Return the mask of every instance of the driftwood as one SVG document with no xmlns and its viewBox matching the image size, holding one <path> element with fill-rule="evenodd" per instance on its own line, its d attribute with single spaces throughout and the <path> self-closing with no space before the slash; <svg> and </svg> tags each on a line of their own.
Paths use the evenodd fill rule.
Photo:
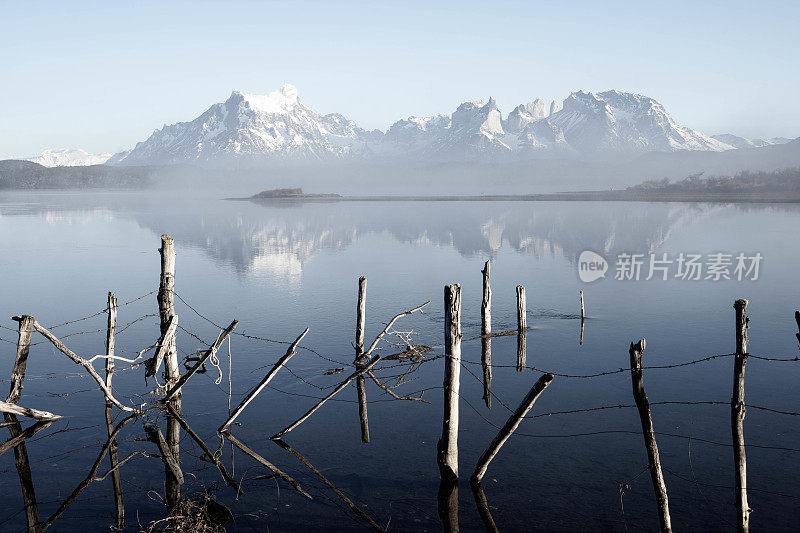
<svg viewBox="0 0 800 533">
<path fill-rule="evenodd" d="M 538 398 L 554 378 L 553 374 L 548 373 L 541 376 L 529 391 L 487 448 L 480 457 L 471 476 L 470 481 L 479 483 L 485 474 L 490 463 L 497 454 L 503 445 L 514 432 L 527 414 L 531 409 Z"/>
<path fill-rule="evenodd" d="M 365 360 L 364 353 L 366 309 L 366 297 L 367 279 L 362 275 L 359 279 L 359 284 L 357 306 L 356 331 L 355 347 L 356 353 L 354 364 L 357 371 L 361 365 L 362 367 Z M 356 386 L 358 399 L 361 434 L 362 443 L 370 443 L 368 417 L 368 411 L 365 380 L 363 373 L 356 378 Z"/>
<path fill-rule="evenodd" d="M 232 412 L 227 420 L 219 427 L 218 431 L 221 432 L 225 431 L 243 411 L 246 407 L 269 383 L 273 379 L 277 373 L 296 353 L 296 347 L 308 332 L 310 328 L 306 328 L 295 340 L 289 347 L 283 357 L 277 361 L 272 368 L 256 387 L 252 389 Z"/>
<path fill-rule="evenodd" d="M 748 335 L 749 319 L 747 315 L 747 300 L 741 299 L 734 303 L 736 322 L 736 350 L 734 362 L 733 394 L 731 400 L 731 422 L 735 469 L 735 494 L 737 514 L 737 531 L 744 533 L 749 532 L 749 517 L 751 510 L 748 505 L 746 463 L 746 453 L 743 426 L 746 411 L 745 404 L 745 370 L 748 354 Z"/>
<path fill-rule="evenodd" d="M 55 346 L 60 351 L 77 364 L 84 367 L 90 375 L 98 384 L 100 388 L 105 395 L 106 399 L 123 411 L 139 413 L 142 411 L 126 406 L 117 400 L 106 385 L 104 379 L 99 375 L 90 362 L 77 355 L 68 348 L 53 334 L 34 320 L 34 329 L 41 334 Z M 20 317 L 12 317 L 15 319 L 20 319 Z"/>
<path fill-rule="evenodd" d="M 161 401 L 165 403 L 169 401 L 175 396 L 180 393 L 182 386 L 201 368 L 205 361 L 216 353 L 224 341 L 236 327 L 238 324 L 238 320 L 233 320 L 227 328 L 221 331 L 214 343 L 207 349 L 191 369 L 177 380 L 169 389 Z"/>
<path fill-rule="evenodd" d="M 4 414 L 6 424 L 9 429 L 11 434 L 11 438 L 0 444 L 0 456 L 12 448 L 16 448 L 23 444 L 28 439 L 53 424 L 56 420 L 46 420 L 38 421 L 23 431 L 19 422 L 15 415 L 11 414 Z"/>
<path fill-rule="evenodd" d="M 302 455 L 284 441 L 280 439 L 274 439 L 274 442 L 283 449 L 291 453 L 296 457 L 318 477 L 321 481 L 335 492 L 350 508 L 354 512 L 368 523 L 375 531 L 385 531 L 385 529 L 380 527 L 371 517 L 357 506 L 342 492 L 337 488 L 317 469 Z"/>
<path fill-rule="evenodd" d="M 61 416 L 45 411 L 29 408 L 22 407 L 16 404 L 0 401 L 0 412 L 18 415 L 40 420 L 56 420 L 61 418 Z"/>
<path fill-rule="evenodd" d="M 368 371 L 380 360 L 380 356 L 376 355 L 364 366 L 357 370 L 350 376 L 338 385 L 335 389 L 297 420 L 278 433 L 272 436 L 271 439 L 276 440 L 294 429 L 307 419 L 325 403 L 342 390 L 354 379 Z"/>
<path fill-rule="evenodd" d="M 287 482 L 296 490 L 308 499 L 313 499 L 313 497 L 302 488 L 297 481 L 292 478 L 279 469 L 279 468 L 248 447 L 226 430 L 221 434 L 235 446 L 245 453 L 270 470 L 273 474 Z"/>
<path fill-rule="evenodd" d="M 442 480 L 452 480 L 458 478 L 458 439 L 459 417 L 459 396 L 462 334 L 460 317 L 461 311 L 461 286 L 457 284 L 444 286 L 444 314 L 445 318 L 444 333 L 445 358 L 443 387 L 444 391 L 442 435 L 437 444 L 437 460 Z"/>
<path fill-rule="evenodd" d="M 631 367 L 631 375 L 634 399 L 638 409 L 647 453 L 652 482 L 658 507 L 660 522 L 661 533 L 671 532 L 671 524 L 667 492 L 660 463 L 659 454 L 648 400 L 644 390 L 642 370 L 642 358 L 645 348 L 645 340 L 643 339 L 636 344 L 631 343 L 629 351 Z"/>
</svg>

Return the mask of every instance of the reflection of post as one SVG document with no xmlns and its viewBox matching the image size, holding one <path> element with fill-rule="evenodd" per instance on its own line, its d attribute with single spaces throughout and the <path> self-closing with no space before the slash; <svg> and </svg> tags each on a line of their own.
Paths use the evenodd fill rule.
<svg viewBox="0 0 800 533">
<path fill-rule="evenodd" d="M 649 402 L 644 390 L 642 370 L 642 358 L 645 348 L 645 340 L 643 339 L 636 344 L 631 343 L 629 351 L 631 367 L 631 374 L 634 399 L 638 409 L 648 458 L 651 477 L 659 512 L 660 524 L 662 533 L 671 532 L 671 522 L 669 513 L 668 498 L 660 462 L 659 453 L 655 436 Z"/>
<path fill-rule="evenodd" d="M 37 533 L 42 531 L 39 519 L 38 509 L 26 447 L 24 440 L 14 448 L 15 462 L 20 482 L 29 533 Z M 10 391 L 7 401 L 12 404 L 19 401 L 23 387 L 34 321 L 33 317 L 24 315 L 18 323 L 18 338 L 15 362 L 12 373 Z M 4 413 L 4 418 L 8 426 L 12 439 L 20 436 L 23 432 L 16 416 L 12 414 Z"/>
<path fill-rule="evenodd" d="M 483 382 L 483 399 L 487 407 L 491 409 L 491 385 L 492 377 L 491 344 L 491 336 L 485 336 L 481 338 L 482 344 L 482 358 Z"/>
<path fill-rule="evenodd" d="M 337 488 L 315 467 L 302 455 L 283 440 L 279 439 L 273 439 L 274 442 L 283 449 L 291 453 L 296 457 L 318 477 L 323 483 L 329 487 L 347 504 L 350 509 L 367 522 L 375 531 L 385 531 L 385 529 L 379 526 L 370 516 L 357 506 L 343 493 Z"/>
<path fill-rule="evenodd" d="M 438 513 L 443 526 L 443 531 L 447 533 L 455 533 L 459 531 L 458 510 L 458 479 L 443 479 L 440 482 L 437 498 L 438 504 Z"/>
<path fill-rule="evenodd" d="M 487 499 L 480 483 L 476 481 L 471 481 L 471 487 L 478 511 L 485 528 L 487 532 L 493 533 L 497 533 L 498 531 L 497 527 L 491 515 Z"/>
<path fill-rule="evenodd" d="M 582 317 L 581 321 L 581 325 L 580 334 L 579 344 L 582 345 L 583 343 L 584 333 L 585 321 Z"/>
<path fill-rule="evenodd" d="M 363 366 L 365 359 L 364 354 L 365 332 L 365 316 L 366 306 L 365 302 L 366 296 L 367 281 L 365 277 L 361 275 L 359 282 L 357 309 L 356 338 L 355 349 L 356 347 L 355 367 L 357 371 Z M 356 384 L 359 408 L 359 414 L 361 429 L 361 438 L 363 443 L 370 443 L 366 391 L 364 374 L 360 374 L 356 379 Z"/>
<path fill-rule="evenodd" d="M 483 295 L 481 307 L 482 327 L 481 333 L 483 337 L 491 334 L 491 299 L 492 293 L 490 285 L 490 262 L 487 260 L 482 271 L 483 277 Z"/>
<path fill-rule="evenodd" d="M 443 426 L 442 435 L 437 444 L 437 460 L 442 479 L 458 479 L 458 453 L 459 397 L 461 354 L 461 340 L 462 336 L 460 320 L 461 308 L 461 288 L 459 284 L 444 286 L 445 344 L 444 380 L 443 387 L 444 391 Z"/>
<path fill-rule="evenodd" d="M 749 515 L 751 511 L 748 505 L 747 490 L 746 457 L 743 429 L 743 423 L 745 416 L 745 367 L 747 360 L 749 318 L 747 316 L 747 300 L 741 299 L 734 303 L 736 322 L 736 349 L 734 367 L 733 393 L 731 403 L 732 438 L 734 446 L 736 503 L 737 511 L 737 532 L 745 533 L 749 530 Z"/>
<path fill-rule="evenodd" d="M 162 245 L 160 249 L 161 261 L 161 273 L 159 289 L 157 298 L 159 307 L 161 331 L 163 335 L 169 327 L 170 321 L 175 314 L 174 303 L 175 269 L 175 252 L 173 239 L 167 235 L 162 235 Z M 167 391 L 180 379 L 180 373 L 175 336 L 172 336 L 169 341 L 170 345 L 165 358 L 166 387 Z M 165 493 L 168 512 L 172 512 L 176 509 L 180 499 L 180 483 L 169 468 L 165 466 Z M 180 424 L 173 416 L 167 416 L 167 435 L 166 440 L 172 457 L 179 463 L 180 459 Z M 181 394 L 179 391 L 170 402 L 177 413 L 181 414 Z"/>
<path fill-rule="evenodd" d="M 105 383 L 110 390 L 115 366 L 113 357 L 115 349 L 115 337 L 117 321 L 117 300 L 113 292 L 108 292 L 108 313 L 106 347 L 106 376 Z M 118 449 L 116 439 L 112 439 L 110 444 L 109 457 L 112 473 L 112 481 L 117 519 L 117 528 L 121 530 L 125 528 L 125 514 L 120 473 L 117 468 L 118 462 Z M 112 403 L 106 399 L 105 415 L 108 435 L 112 438 L 113 426 L 113 414 Z"/>
<path fill-rule="evenodd" d="M 517 361 L 516 372 L 523 372 L 526 367 L 526 330 L 519 330 L 517 337 Z"/>
</svg>

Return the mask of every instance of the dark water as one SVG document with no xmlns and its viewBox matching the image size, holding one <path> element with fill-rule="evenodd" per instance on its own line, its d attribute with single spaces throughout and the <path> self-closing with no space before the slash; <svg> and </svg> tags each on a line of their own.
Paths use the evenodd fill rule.
<svg viewBox="0 0 800 533">
<path fill-rule="evenodd" d="M 358 275 L 367 275 L 367 342 L 371 341 L 393 315 L 431 299 L 424 313 L 402 318 L 396 327 L 434 350 L 398 393 L 419 393 L 431 403 L 395 401 L 368 381 L 370 444 L 361 444 L 355 387 L 350 386 L 284 439 L 362 510 L 391 531 L 438 530 L 436 444 L 441 431 L 443 309 L 441 288 L 448 283 L 462 283 L 464 344 L 461 392 L 459 526 L 466 531 L 483 529 L 467 479 L 478 458 L 513 409 L 544 370 L 581 376 L 628 367 L 628 343 L 646 337 L 645 365 L 670 365 L 734 351 L 733 300 L 749 298 L 751 354 L 791 357 L 798 355 L 794 311 L 799 305 L 797 282 L 800 211 L 796 206 L 615 203 L 425 203 L 258 205 L 176 194 L 161 200 L 143 193 L 0 193 L 0 316 L 30 314 L 47 327 L 101 311 L 110 289 L 125 303 L 158 288 L 160 234 L 175 237 L 180 351 L 181 358 L 207 346 L 234 317 L 241 322 L 236 332 L 288 343 L 309 326 L 302 349 L 239 419 L 233 435 L 297 480 L 314 498 L 311 502 L 225 441 L 219 457 L 244 485 L 238 499 L 191 439 L 182 438 L 183 495 L 207 492 L 231 508 L 236 518 L 228 530 L 363 530 L 369 527 L 303 463 L 268 438 L 294 420 L 347 375 L 352 360 Z M 623 407 L 526 419 L 491 464 L 482 486 L 499 530 L 657 530 L 658 520 L 636 408 Z M 733 359 L 724 357 L 693 365 L 644 371 L 676 530 L 731 530 L 735 517 L 730 412 Z M 88 474 L 107 438 L 102 395 L 74 364 L 35 334 L 21 405 L 57 412 L 65 417 L 26 442 L 39 516 L 45 522 Z M 800 422 L 797 417 L 750 408 L 745 423 L 752 526 L 759 531 L 793 530 L 800 491 Z M 605 279 L 587 285 L 578 279 L 576 259 L 586 249 L 611 259 L 621 252 L 763 254 L 758 281 L 615 280 L 613 263 Z M 143 528 L 164 517 L 164 467 L 139 418 L 128 423 L 119 434 L 119 458 L 143 450 L 120 467 L 128 528 Z M 633 404 L 629 372 L 587 379 L 557 376 L 530 414 Z M 481 341 L 469 340 L 480 333 L 481 267 L 492 259 L 493 330 L 516 329 L 515 285 L 526 285 L 528 302 L 527 369 L 517 372 L 517 336 L 492 339 L 492 408 L 482 403 Z M 214 452 L 223 444 L 215 431 L 228 415 L 228 343 L 219 354 L 221 376 L 213 366 L 184 386 L 183 409 L 187 421 Z M 798 363 L 749 359 L 746 386 L 748 405 L 798 412 Z M 110 476 L 90 484 L 52 525 L 52 531 L 106 530 L 116 522 Z M 233 335 L 230 345 L 233 407 L 286 349 L 286 345 Z M 13 450 L 0 457 L 0 526 L 3 531 L 25 531 L 26 519 Z M 74 351 L 86 357 L 104 352 L 105 315 L 53 329 Z M 118 353 L 128 355 L 153 343 L 158 335 L 157 317 L 146 317 L 118 334 Z M 122 371 L 113 379 L 118 396 L 137 404 L 153 401 L 140 368 Z M 155 293 L 120 308 L 119 326 L 157 311 Z M 578 289 L 584 289 L 588 317 L 581 346 Z M 9 375 L 14 361 L 14 344 L 0 341 L 0 350 Z M 390 376 L 404 369 L 388 360 L 379 375 Z M 152 410 L 145 418 L 165 428 L 164 418 Z M 16 342 L 16 332 L 0 328 L 0 337 Z M 96 477 L 104 476 L 110 465 L 105 456 Z M 384 344 L 380 354 L 389 355 L 402 349 Z M 721 402 L 722 404 L 657 404 L 667 402 Z M 0 324 L 15 329 L 17 324 L 6 318 Z"/>
</svg>

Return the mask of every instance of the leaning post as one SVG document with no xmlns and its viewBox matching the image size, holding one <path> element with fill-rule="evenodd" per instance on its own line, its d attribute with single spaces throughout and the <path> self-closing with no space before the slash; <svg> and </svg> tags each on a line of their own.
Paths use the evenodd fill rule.
<svg viewBox="0 0 800 533">
<path fill-rule="evenodd" d="M 660 463 L 659 453 L 655 436 L 649 402 L 644 390 L 642 368 L 642 358 L 645 348 L 645 340 L 641 339 L 637 344 L 631 343 L 629 351 L 631 368 L 631 375 L 634 399 L 639 413 L 648 459 L 652 482 L 658 507 L 660 522 L 660 528 L 663 533 L 672 532 L 667 492 Z"/>
</svg>

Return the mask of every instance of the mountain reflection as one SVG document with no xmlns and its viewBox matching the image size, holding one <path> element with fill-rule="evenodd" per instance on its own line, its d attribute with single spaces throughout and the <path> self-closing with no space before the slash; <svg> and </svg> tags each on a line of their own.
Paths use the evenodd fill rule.
<svg viewBox="0 0 800 533">
<path fill-rule="evenodd" d="M 343 250 L 366 236 L 384 235 L 398 243 L 422 246 L 451 247 L 466 257 L 492 258 L 504 247 L 535 257 L 562 257 L 573 264 L 583 250 L 593 250 L 608 257 L 623 252 L 648 253 L 659 248 L 676 228 L 733 211 L 796 212 L 800 207 L 793 204 L 714 204 L 614 202 L 329 202 L 256 204 L 246 201 L 228 201 L 216 199 L 162 197 L 142 193 L 138 195 L 108 194 L 62 197 L 32 196 L 29 202 L 5 203 L 0 216 L 39 215 L 52 225 L 82 224 L 92 220 L 108 224 L 130 219 L 155 234 L 170 233 L 183 245 L 199 248 L 219 262 L 234 268 L 240 275 L 273 275 L 291 282 L 300 280 L 306 263 L 321 252 Z"/>
<path fill-rule="evenodd" d="M 299 277 L 306 262 L 321 251 L 346 249 L 361 237 L 371 234 L 387 234 L 400 243 L 450 247 L 467 257 L 494 257 L 504 245 L 533 257 L 561 256 L 574 263 L 581 251 L 589 249 L 606 254 L 621 252 L 649 252 L 660 246 L 674 228 L 711 214 L 725 207 L 702 204 L 665 204 L 565 202 L 561 203 L 495 202 L 346 202 L 291 204 L 255 204 L 247 202 L 215 202 L 212 209 L 140 217 L 137 222 L 157 233 L 168 231 L 180 242 L 193 244 L 202 248 L 217 260 L 231 265 L 242 274 L 267 272 L 291 279 Z"/>
</svg>

